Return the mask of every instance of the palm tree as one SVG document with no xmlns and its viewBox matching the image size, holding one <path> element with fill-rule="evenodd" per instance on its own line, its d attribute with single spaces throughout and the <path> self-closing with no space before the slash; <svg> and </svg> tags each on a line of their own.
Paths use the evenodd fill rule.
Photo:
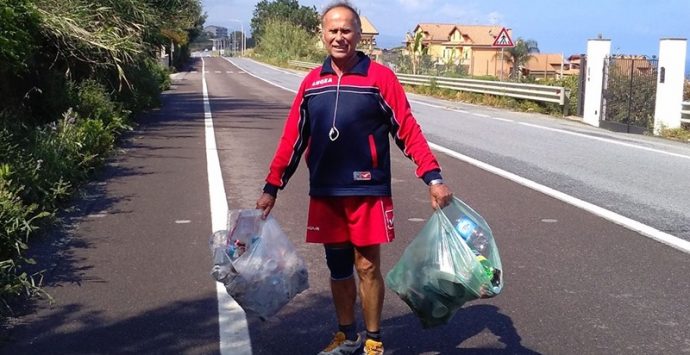
<svg viewBox="0 0 690 355">
<path fill-rule="evenodd" d="M 534 53 L 539 53 L 538 43 L 534 40 L 525 40 L 521 38 L 518 38 L 513 48 L 507 48 L 504 52 L 504 59 L 512 65 L 510 77 L 514 79 L 519 79 L 521 75 L 521 68 L 525 66 Z"/>
</svg>

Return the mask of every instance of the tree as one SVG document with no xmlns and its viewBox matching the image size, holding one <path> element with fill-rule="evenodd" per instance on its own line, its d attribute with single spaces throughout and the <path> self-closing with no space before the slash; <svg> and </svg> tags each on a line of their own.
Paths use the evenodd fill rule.
<svg viewBox="0 0 690 355">
<path fill-rule="evenodd" d="M 521 38 L 518 38 L 513 48 L 507 48 L 504 52 L 504 60 L 507 60 L 512 66 L 510 76 L 515 79 L 519 79 L 521 72 L 521 68 L 525 66 L 532 56 L 532 54 L 540 52 L 536 40 L 525 40 Z"/>
<path fill-rule="evenodd" d="M 422 31 L 415 33 L 414 40 L 410 42 L 408 49 L 410 53 L 410 57 L 412 65 L 412 74 L 416 75 L 418 72 L 419 66 L 423 57 L 427 55 L 428 48 L 423 45 L 424 35 Z"/>
<path fill-rule="evenodd" d="M 322 59 L 324 53 L 315 47 L 318 39 L 314 34 L 309 33 L 301 27 L 289 21 L 280 19 L 270 19 L 266 24 L 265 31 L 257 48 L 259 52 L 264 54 L 281 62 L 286 62 L 291 59 L 303 59 L 311 61 L 318 61 Z"/>
<path fill-rule="evenodd" d="M 310 34 L 316 34 L 318 31 L 320 20 L 315 7 L 300 6 L 297 0 L 276 0 L 272 1 L 266 0 L 261 0 L 256 6 L 251 21 L 252 37 L 256 39 L 257 43 L 260 43 L 268 22 L 273 19 L 278 19 L 287 21 L 301 28 Z"/>
</svg>

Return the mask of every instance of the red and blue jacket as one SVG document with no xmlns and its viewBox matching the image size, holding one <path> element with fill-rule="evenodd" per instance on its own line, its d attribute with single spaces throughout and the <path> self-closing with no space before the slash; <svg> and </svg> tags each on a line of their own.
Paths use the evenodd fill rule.
<svg viewBox="0 0 690 355">
<path fill-rule="evenodd" d="M 440 167 L 411 111 L 405 92 L 394 73 L 386 67 L 370 60 L 364 53 L 358 52 L 359 61 L 351 70 L 338 77 L 332 67 L 329 56 L 321 66 L 310 71 L 301 84 L 293 103 L 267 177 L 264 191 L 276 197 L 277 190 L 285 187 L 289 179 L 295 171 L 304 152 L 310 176 L 310 196 L 391 196 L 391 168 L 389 138 L 389 133 L 404 154 L 417 165 L 416 175 L 428 183 L 432 180 L 441 178 Z"/>
</svg>

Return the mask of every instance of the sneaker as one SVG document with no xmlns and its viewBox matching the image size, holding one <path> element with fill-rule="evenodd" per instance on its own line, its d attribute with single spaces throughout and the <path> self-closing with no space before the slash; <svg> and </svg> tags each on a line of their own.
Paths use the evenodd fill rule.
<svg viewBox="0 0 690 355">
<path fill-rule="evenodd" d="M 356 340 L 347 340 L 345 335 L 342 331 L 338 331 L 329 345 L 322 351 L 317 355 L 345 355 L 354 354 L 361 349 L 362 344 L 362 340 L 359 334 Z"/>
<path fill-rule="evenodd" d="M 382 342 L 373 340 L 374 339 L 367 339 L 364 346 L 363 355 L 383 355 L 384 353 L 384 348 Z"/>
</svg>

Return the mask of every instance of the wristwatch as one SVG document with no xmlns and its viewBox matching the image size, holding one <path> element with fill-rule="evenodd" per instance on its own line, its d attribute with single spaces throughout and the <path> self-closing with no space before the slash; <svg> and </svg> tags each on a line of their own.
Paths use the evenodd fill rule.
<svg viewBox="0 0 690 355">
<path fill-rule="evenodd" d="M 442 184 L 444 183 L 443 179 L 434 179 L 430 181 L 428 185 L 431 186 L 435 185 Z"/>
</svg>

